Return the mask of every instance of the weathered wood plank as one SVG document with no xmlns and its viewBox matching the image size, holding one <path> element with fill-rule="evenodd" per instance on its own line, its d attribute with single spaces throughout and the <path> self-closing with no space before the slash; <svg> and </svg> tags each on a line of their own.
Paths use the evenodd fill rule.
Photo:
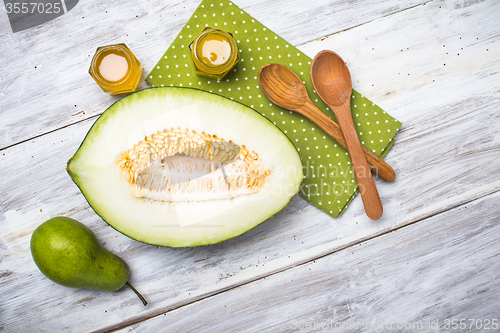
<svg viewBox="0 0 500 333">
<path fill-rule="evenodd" d="M 82 1 L 71 11 L 55 20 L 38 27 L 13 34 L 5 14 L 0 19 L 0 45 L 7 46 L 0 48 L 0 58 L 5 65 L 0 71 L 0 149 L 101 113 L 106 107 L 119 98 L 105 95 L 88 74 L 91 59 L 98 46 L 116 43 L 126 43 L 142 63 L 145 69 L 144 76 L 150 71 L 197 7 L 200 2 L 195 0 L 183 1 L 176 0 L 164 1 Z M 324 0 L 305 3 L 301 0 L 258 1 L 240 0 L 235 3 L 293 44 L 300 44 L 420 4 L 424 0 L 387 0 L 381 1 L 369 0 L 344 2 Z M 148 86 L 143 81 L 139 88 Z"/>
<path fill-rule="evenodd" d="M 408 25 L 402 34 L 411 32 L 411 42 L 426 41 L 435 24 L 443 25 L 455 13 L 469 13 L 454 17 L 453 22 L 471 33 L 467 47 L 468 53 L 478 55 L 476 61 L 450 71 L 438 72 L 442 82 L 436 91 L 425 75 L 414 77 L 410 90 L 407 78 L 397 77 L 385 83 L 396 92 L 383 98 L 384 103 L 394 105 L 398 118 L 405 120 L 405 127 L 396 137 L 396 143 L 387 158 L 399 176 L 395 183 L 376 182 L 386 211 L 383 219 L 373 222 L 365 217 L 358 197 L 340 219 L 331 219 L 297 197 L 279 214 L 246 234 L 218 245 L 196 249 L 174 249 L 158 248 L 133 241 L 111 229 L 94 214 L 64 171 L 66 161 L 78 147 L 93 120 L 85 121 L 23 143 L 0 152 L 0 170 L 4 180 L 0 186 L 0 232 L 2 236 L 0 250 L 1 289 L 5 296 L 0 301 L 2 322 L 6 331 L 89 331 L 138 321 L 316 258 L 413 222 L 421 220 L 500 189 L 500 179 L 491 177 L 499 171 L 500 119 L 496 111 L 500 98 L 500 82 L 494 79 L 499 67 L 495 57 L 481 57 L 485 47 L 498 47 L 490 40 L 473 41 L 477 11 L 473 6 L 455 9 L 445 13 L 438 10 L 442 1 L 370 22 L 368 31 L 362 26 L 302 47 L 311 51 L 318 42 L 322 48 L 355 49 L 349 41 L 369 37 L 375 43 L 386 41 L 392 25 L 398 28 L 403 14 Z M 91 227 L 108 248 L 124 257 L 130 264 L 132 271 L 131 282 L 151 301 L 146 309 L 128 289 L 115 293 L 67 289 L 53 284 L 42 276 L 32 262 L 29 251 L 29 238 L 34 228 L 46 219 L 59 214 L 69 215 Z M 436 51 L 434 44 L 421 42 L 423 49 L 415 53 L 408 52 L 407 69 L 424 65 L 420 56 L 427 53 L 436 62 L 449 56 Z M 372 60 L 379 74 L 391 71 L 391 54 L 386 58 Z M 367 60 L 362 58 L 348 60 L 361 84 L 370 71 L 357 72 L 356 68 Z M 488 34 L 498 37 L 500 26 L 488 25 Z M 457 37 L 457 30 L 443 30 L 441 38 Z M 416 113 L 418 97 L 423 97 L 424 114 Z M 477 5 L 482 9 L 495 4 L 492 0 Z M 377 88 L 371 92 L 381 99 L 383 89 Z M 400 84 L 409 90 L 396 89 Z M 494 10 L 485 18 L 494 17 Z M 278 311 L 271 307 L 264 311 Z M 445 82 L 453 83 L 446 89 Z M 483 82 L 490 84 L 487 91 Z M 443 101 L 443 90 L 447 93 Z"/>
<path fill-rule="evenodd" d="M 123 329 L 117 332 L 158 332 L 166 329 L 170 332 L 195 332 L 204 331 L 233 332 L 308 332 L 312 331 L 345 332 L 414 332 L 459 331 L 459 324 L 465 324 L 461 330 L 469 332 L 498 331 L 500 318 L 500 286 L 497 282 L 500 277 L 500 224 L 498 224 L 500 191 L 488 196 L 427 219 L 410 227 L 401 229 L 280 273 L 189 305 Z"/>
<path fill-rule="evenodd" d="M 311 56 L 324 49 L 331 49 L 339 53 L 350 67 L 354 88 L 361 92 L 403 123 L 455 103 L 459 99 L 496 94 L 499 89 L 500 64 L 497 57 L 500 52 L 500 32 L 491 12 L 499 12 L 500 3 L 491 1 L 443 1 L 430 1 L 418 10 L 406 10 L 388 19 L 382 18 L 358 27 L 352 32 L 334 34 L 315 43 L 309 43 L 299 47 L 302 51 Z M 463 82 L 474 82 L 465 89 Z"/>
</svg>

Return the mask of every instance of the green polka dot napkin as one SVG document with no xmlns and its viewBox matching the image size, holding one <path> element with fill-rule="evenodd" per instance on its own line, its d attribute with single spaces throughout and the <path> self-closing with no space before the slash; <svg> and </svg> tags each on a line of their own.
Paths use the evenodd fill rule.
<svg viewBox="0 0 500 333">
<path fill-rule="evenodd" d="M 302 159 L 305 177 L 299 194 L 317 207 L 333 217 L 339 216 L 357 193 L 357 186 L 347 152 L 332 139 L 305 117 L 277 106 L 270 102 L 260 88 L 258 80 L 258 74 L 261 67 L 269 63 L 280 63 L 290 68 L 303 80 L 314 103 L 330 117 L 335 120 L 333 114 L 314 92 L 310 77 L 311 59 L 232 3 L 226 0 L 203 0 L 177 37 L 145 80 L 154 87 L 171 86 L 196 88 L 220 95 L 249 106 L 270 120 L 286 134 L 295 146 Z M 220 81 L 200 77 L 195 74 L 189 51 L 189 44 L 205 27 L 218 28 L 233 34 L 240 52 L 241 59 L 234 69 Z M 377 154 L 383 156 L 392 145 L 394 136 L 402 124 L 353 89 L 351 105 L 355 125 L 362 143 Z"/>
</svg>

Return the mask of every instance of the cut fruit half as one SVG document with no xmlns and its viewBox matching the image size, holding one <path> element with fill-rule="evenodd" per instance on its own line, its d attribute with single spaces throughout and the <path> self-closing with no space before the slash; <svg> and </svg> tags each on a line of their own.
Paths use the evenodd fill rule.
<svg viewBox="0 0 500 333">
<path fill-rule="evenodd" d="M 194 89 L 169 87 L 145 89 L 130 95 L 110 106 L 93 125 L 77 152 L 68 162 L 67 170 L 95 212 L 115 229 L 134 239 L 151 244 L 175 247 L 199 246 L 217 243 L 242 234 L 281 210 L 298 191 L 303 177 L 300 157 L 287 137 L 268 120 L 250 108 L 217 95 Z"/>
</svg>

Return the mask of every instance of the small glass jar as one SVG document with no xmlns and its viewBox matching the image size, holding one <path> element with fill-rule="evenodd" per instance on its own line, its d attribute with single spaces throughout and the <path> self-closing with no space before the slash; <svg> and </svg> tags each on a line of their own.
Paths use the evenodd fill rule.
<svg viewBox="0 0 500 333">
<path fill-rule="evenodd" d="M 200 76 L 217 79 L 222 79 L 236 64 L 240 58 L 237 46 L 232 34 L 219 29 L 205 28 L 189 46 L 190 51 L 196 74 Z"/>
<path fill-rule="evenodd" d="M 142 65 L 126 45 L 124 43 L 98 47 L 92 60 L 89 72 L 96 82 L 105 93 L 116 94 L 129 93 L 135 91 L 139 80 L 143 70 Z"/>
</svg>

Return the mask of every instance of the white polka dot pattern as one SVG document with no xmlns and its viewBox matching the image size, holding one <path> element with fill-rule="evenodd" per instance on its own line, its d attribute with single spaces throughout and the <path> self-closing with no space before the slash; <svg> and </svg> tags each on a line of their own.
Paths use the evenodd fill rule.
<svg viewBox="0 0 500 333">
<path fill-rule="evenodd" d="M 301 196 L 333 217 L 339 216 L 353 198 L 357 192 L 357 186 L 348 154 L 333 140 L 306 118 L 277 106 L 270 102 L 261 90 L 258 81 L 259 70 L 268 63 L 280 63 L 290 68 L 303 80 L 314 103 L 330 117 L 335 120 L 333 114 L 319 98 L 313 89 L 310 77 L 311 59 L 302 53 L 231 2 L 224 0 L 204 0 L 200 5 L 174 41 L 147 77 L 146 81 L 155 87 L 166 86 L 187 87 L 200 89 L 223 96 L 246 105 L 254 109 L 272 122 L 284 132 L 295 146 L 303 161 L 304 179 L 300 192 Z M 241 59 L 234 69 L 220 81 L 200 77 L 195 74 L 189 53 L 188 45 L 205 27 L 220 28 L 233 34 L 238 46 Z M 355 126 L 362 143 L 378 155 L 384 155 L 392 145 L 393 138 L 402 124 L 353 89 L 351 104 Z"/>
</svg>

